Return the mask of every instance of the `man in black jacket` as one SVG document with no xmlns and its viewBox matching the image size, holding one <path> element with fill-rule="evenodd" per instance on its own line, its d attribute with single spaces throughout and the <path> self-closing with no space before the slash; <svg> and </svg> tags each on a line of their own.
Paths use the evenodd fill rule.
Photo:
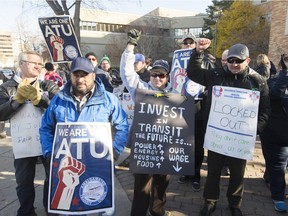
<svg viewBox="0 0 288 216">
<path fill-rule="evenodd" d="M 42 81 L 37 80 L 43 66 L 43 59 L 37 52 L 21 52 L 18 58 L 19 67 L 21 72 L 0 86 L 0 121 L 12 120 L 11 123 L 11 129 L 13 126 L 13 122 L 20 127 L 26 126 L 22 128 L 27 133 L 27 137 L 18 137 L 18 134 L 14 134 L 18 140 L 22 140 L 20 145 L 25 145 L 27 142 L 27 147 L 24 148 L 18 145 L 20 142 L 12 142 L 13 147 L 15 174 L 17 186 L 16 189 L 20 206 L 17 212 L 17 216 L 24 215 L 36 215 L 34 207 L 35 194 L 34 183 L 36 162 L 38 157 L 42 155 L 39 139 L 39 135 L 33 135 L 38 133 L 39 128 L 33 127 L 37 125 L 35 115 L 39 113 L 41 117 L 41 113 L 48 107 L 50 100 L 59 90 L 59 87 L 54 82 L 46 80 Z M 48 173 L 46 172 L 46 177 L 44 185 L 43 204 L 46 210 L 47 209 L 48 199 Z M 22 124 L 22 121 L 25 115 L 32 110 L 31 121 L 26 124 Z M 46 171 L 49 165 L 42 157 L 42 161 Z M 31 146 L 29 140 L 33 140 L 33 144 Z M 33 151 L 39 147 L 40 151 Z M 11 130 L 12 139 L 13 141 L 13 135 Z M 39 122 L 41 118 L 38 118 Z"/>
<path fill-rule="evenodd" d="M 211 107 L 212 91 L 213 85 L 236 87 L 234 88 L 253 89 L 257 89 L 260 93 L 258 116 L 257 132 L 262 131 L 268 119 L 269 112 L 270 112 L 268 87 L 266 81 L 256 72 L 251 69 L 248 65 L 250 61 L 248 48 L 242 44 L 236 44 L 230 47 L 227 58 L 227 71 L 222 68 L 218 68 L 207 70 L 201 68 L 201 64 L 204 54 L 204 50 L 208 48 L 211 42 L 209 39 L 199 39 L 196 46 L 191 55 L 187 69 L 187 76 L 193 81 L 205 86 L 208 90 L 207 101 L 207 107 Z M 208 150 L 208 174 L 204 190 L 204 195 L 205 203 L 200 213 L 202 216 L 210 215 L 215 210 L 217 201 L 219 197 L 219 185 L 222 168 L 226 157 L 230 172 L 230 177 L 227 196 L 232 216 L 239 216 L 243 215 L 240 209 L 244 188 L 243 180 L 246 164 L 246 160 L 228 156 Z M 209 112 L 208 108 L 206 115 L 206 119 L 208 120 Z"/>
</svg>

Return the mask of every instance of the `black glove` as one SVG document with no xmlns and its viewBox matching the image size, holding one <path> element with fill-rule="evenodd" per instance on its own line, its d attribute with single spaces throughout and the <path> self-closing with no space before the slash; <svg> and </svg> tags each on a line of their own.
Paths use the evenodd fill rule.
<svg viewBox="0 0 288 216">
<path fill-rule="evenodd" d="M 282 53 L 280 63 L 283 71 L 284 69 L 286 72 L 287 68 L 284 61 L 284 57 L 288 57 L 287 55 L 283 54 Z"/>
<path fill-rule="evenodd" d="M 118 159 L 119 157 L 119 156 L 118 152 L 113 148 L 113 157 L 115 163 Z"/>
<path fill-rule="evenodd" d="M 128 43 L 132 44 L 136 46 L 137 46 L 137 44 L 140 38 L 141 33 L 142 32 L 136 29 L 131 29 L 128 33 Z"/>
</svg>

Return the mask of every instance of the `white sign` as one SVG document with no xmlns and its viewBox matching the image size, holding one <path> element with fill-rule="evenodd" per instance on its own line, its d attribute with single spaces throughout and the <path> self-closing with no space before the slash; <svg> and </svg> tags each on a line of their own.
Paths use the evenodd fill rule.
<svg viewBox="0 0 288 216">
<path fill-rule="evenodd" d="M 130 94 L 131 93 L 123 93 L 123 94 L 122 98 L 123 97 L 121 101 L 121 105 L 127 116 L 127 119 L 130 127 L 132 124 L 133 119 L 134 117 L 134 107 L 135 105 Z"/>
<path fill-rule="evenodd" d="M 259 100 L 260 96 L 260 92 L 246 89 L 237 88 L 221 86 L 213 86 L 212 99 L 209 118 L 207 126 L 204 144 L 204 148 L 224 155 L 247 160 L 253 158 L 254 147 L 256 138 Z"/>
<path fill-rule="evenodd" d="M 33 105 L 31 102 L 26 102 L 22 107 L 20 111 L 12 117 L 10 121 L 11 125 L 11 132 L 13 152 L 14 153 L 15 159 L 22 158 L 37 156 L 42 155 L 42 151 L 39 138 L 39 129 L 41 124 L 42 114 L 41 110 Z"/>
</svg>

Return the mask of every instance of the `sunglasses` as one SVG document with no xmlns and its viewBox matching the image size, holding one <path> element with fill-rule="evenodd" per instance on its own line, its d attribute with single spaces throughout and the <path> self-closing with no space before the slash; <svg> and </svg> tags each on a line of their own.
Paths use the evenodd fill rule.
<svg viewBox="0 0 288 216">
<path fill-rule="evenodd" d="M 92 61 L 96 61 L 96 58 L 88 58 L 88 60 Z"/>
<path fill-rule="evenodd" d="M 246 59 L 242 60 L 237 58 L 230 58 L 226 60 L 228 61 L 227 62 L 231 64 L 236 63 L 236 64 L 240 64 L 244 62 Z"/>
<path fill-rule="evenodd" d="M 166 76 L 166 74 L 150 74 L 150 76 L 154 78 L 158 77 L 161 78 L 165 78 Z"/>
<path fill-rule="evenodd" d="M 182 43 L 185 45 L 190 45 L 195 43 L 193 42 L 189 42 L 191 43 L 185 42 Z"/>
</svg>

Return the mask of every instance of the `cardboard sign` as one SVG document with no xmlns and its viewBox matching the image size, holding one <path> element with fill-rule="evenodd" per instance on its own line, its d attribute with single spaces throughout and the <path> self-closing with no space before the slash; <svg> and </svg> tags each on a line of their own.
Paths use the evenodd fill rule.
<svg viewBox="0 0 288 216">
<path fill-rule="evenodd" d="M 191 96 L 186 97 L 179 94 L 168 93 L 164 95 L 158 92 L 147 90 L 138 89 L 136 93 L 136 101 L 134 113 L 134 118 L 132 126 L 132 134 L 130 164 L 130 171 L 134 173 L 165 174 L 190 175 L 194 175 L 194 100 Z"/>
<path fill-rule="evenodd" d="M 53 145 L 52 157 L 50 166 L 49 195 L 48 211 L 52 213 L 73 215 L 86 214 L 108 211 L 114 211 L 114 170 L 111 131 L 111 127 L 109 123 L 58 123 L 56 127 Z"/>
<path fill-rule="evenodd" d="M 204 148 L 224 155 L 247 160 L 253 158 L 253 155 L 257 131 L 258 109 L 260 96 L 260 92 L 246 89 L 237 88 L 221 86 L 213 86 L 212 100 L 205 138 L 204 144 Z"/>
<path fill-rule="evenodd" d="M 131 93 L 123 93 L 121 101 L 121 104 L 122 108 L 125 112 L 127 116 L 127 121 L 128 119 L 129 126 L 131 126 L 133 121 L 134 115 L 134 107 L 135 105 L 130 94 Z"/>
<path fill-rule="evenodd" d="M 176 50 L 174 51 L 172 63 L 171 68 L 170 77 L 171 83 L 174 89 L 178 92 L 185 95 L 188 94 L 194 97 L 195 100 L 202 100 L 203 98 L 203 94 L 205 87 L 199 84 L 194 82 L 187 77 L 187 73 L 186 70 L 188 63 L 189 60 L 192 53 L 192 49 L 179 49 L 181 50 Z"/>
<path fill-rule="evenodd" d="M 40 143 L 39 134 L 39 130 L 41 123 L 42 115 L 42 111 L 38 108 L 34 106 L 31 102 L 26 101 L 22 106 L 21 110 L 16 113 L 10 120 L 11 128 L 10 126 L 12 141 L 13 153 L 16 159 L 22 158 L 33 157 L 42 155 L 42 149 Z"/>
<path fill-rule="evenodd" d="M 74 30 L 70 16 L 56 16 L 54 17 L 47 17 L 38 19 L 41 30 L 50 54 L 51 58 L 55 62 L 62 63 L 70 61 L 78 57 L 81 57 L 81 53 L 80 49 Z"/>
</svg>

